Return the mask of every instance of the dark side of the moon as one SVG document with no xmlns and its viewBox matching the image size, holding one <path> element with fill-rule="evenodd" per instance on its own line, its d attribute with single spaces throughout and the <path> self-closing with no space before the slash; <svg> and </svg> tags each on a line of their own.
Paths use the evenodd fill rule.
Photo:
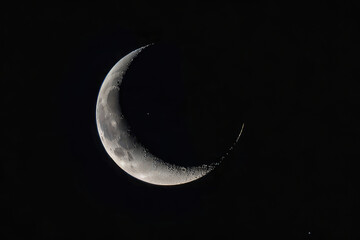
<svg viewBox="0 0 360 240">
<path fill-rule="evenodd" d="M 228 153 L 230 147 L 234 145 L 244 121 L 243 115 L 244 104 L 239 94 L 238 85 L 232 86 L 230 79 L 226 79 L 226 74 L 222 75 L 221 79 L 215 76 L 224 63 L 220 63 L 215 59 L 220 56 L 215 56 L 206 58 L 197 56 L 196 52 L 191 53 L 191 48 L 186 51 L 178 46 L 160 43 L 148 47 L 134 60 L 124 76 L 120 89 L 120 105 L 125 118 L 130 126 L 131 132 L 152 154 L 169 163 L 184 166 L 196 166 L 218 162 Z M 200 61 L 194 66 L 188 64 Z"/>
</svg>

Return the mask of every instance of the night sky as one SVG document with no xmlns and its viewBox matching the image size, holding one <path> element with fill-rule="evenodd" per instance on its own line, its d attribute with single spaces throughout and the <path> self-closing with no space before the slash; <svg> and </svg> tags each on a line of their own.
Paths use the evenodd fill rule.
<svg viewBox="0 0 360 240">
<path fill-rule="evenodd" d="M 304 239 L 359 239 L 359 231 L 355 221 L 359 216 L 355 209 L 359 202 L 359 188 L 355 184 L 358 171 L 360 132 L 357 116 L 359 112 L 359 24 L 354 20 L 360 9 L 358 5 L 339 2 L 333 5 L 323 2 L 317 5 L 282 5 L 269 2 L 265 4 L 215 4 L 190 1 L 161 3 L 133 1 L 104 2 L 66 5 L 54 2 L 42 4 L 16 2 L 0 10 L 1 83 L 2 127 L 0 192 L 0 239 Z M 214 171 L 199 180 L 179 186 L 165 187 L 148 184 L 135 179 L 119 168 L 107 154 L 97 133 L 95 117 L 96 100 L 102 81 L 115 63 L 129 52 L 154 42 L 136 58 L 124 78 L 120 101 L 126 118 L 138 139 L 163 160 L 185 166 L 199 165 L 218 161 L 234 142 L 244 122 L 243 134 L 233 150 Z"/>
</svg>

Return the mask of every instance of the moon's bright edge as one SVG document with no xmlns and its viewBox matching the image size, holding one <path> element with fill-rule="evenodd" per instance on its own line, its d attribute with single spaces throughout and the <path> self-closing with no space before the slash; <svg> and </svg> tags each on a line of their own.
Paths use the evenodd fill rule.
<svg viewBox="0 0 360 240">
<path fill-rule="evenodd" d="M 131 135 L 130 129 L 122 113 L 119 102 L 120 92 L 120 87 L 123 79 L 134 58 L 145 48 L 150 45 L 147 45 L 131 52 L 116 63 L 104 79 L 98 95 L 96 109 L 96 118 L 97 128 L 103 145 L 106 151 L 109 155 L 119 167 L 132 176 L 147 183 L 158 185 L 175 185 L 187 183 L 203 177 L 215 168 L 218 163 L 192 167 L 185 167 L 167 163 L 156 157 L 145 147 L 136 140 L 135 136 Z"/>
</svg>

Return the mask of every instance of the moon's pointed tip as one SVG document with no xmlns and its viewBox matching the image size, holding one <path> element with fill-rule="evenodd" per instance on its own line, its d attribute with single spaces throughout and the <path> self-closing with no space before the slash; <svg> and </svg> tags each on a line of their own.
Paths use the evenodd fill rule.
<svg viewBox="0 0 360 240">
<path fill-rule="evenodd" d="M 155 44 L 156 43 L 150 43 L 148 44 L 143 46 L 133 51 L 135 54 L 136 52 L 136 55 L 140 53 L 140 52 L 146 48 Z"/>
<path fill-rule="evenodd" d="M 239 134 L 235 142 L 236 144 L 240 138 L 240 136 L 241 136 L 244 129 L 244 127 L 245 123 L 243 123 Z"/>
<path fill-rule="evenodd" d="M 155 44 L 156 43 L 150 43 L 140 48 L 141 49 L 142 49 L 146 48 Z"/>
</svg>

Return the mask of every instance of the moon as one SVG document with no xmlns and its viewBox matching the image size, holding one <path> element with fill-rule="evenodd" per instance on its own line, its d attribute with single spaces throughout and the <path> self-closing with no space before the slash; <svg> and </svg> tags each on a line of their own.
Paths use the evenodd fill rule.
<svg viewBox="0 0 360 240">
<path fill-rule="evenodd" d="M 180 166 L 168 163 L 155 156 L 133 136 L 126 120 L 123 115 L 119 101 L 120 93 L 120 87 L 127 70 L 130 66 L 132 62 L 142 50 L 150 45 L 147 45 L 131 52 L 117 62 L 106 76 L 102 84 L 98 95 L 96 107 L 96 120 L 98 132 L 102 143 L 107 153 L 120 168 L 130 175 L 140 180 L 151 184 L 160 185 L 177 185 L 191 182 L 206 175 L 214 169 L 219 163 L 215 163 L 208 165 L 189 167 Z M 236 141 L 240 138 L 241 131 Z"/>
</svg>

